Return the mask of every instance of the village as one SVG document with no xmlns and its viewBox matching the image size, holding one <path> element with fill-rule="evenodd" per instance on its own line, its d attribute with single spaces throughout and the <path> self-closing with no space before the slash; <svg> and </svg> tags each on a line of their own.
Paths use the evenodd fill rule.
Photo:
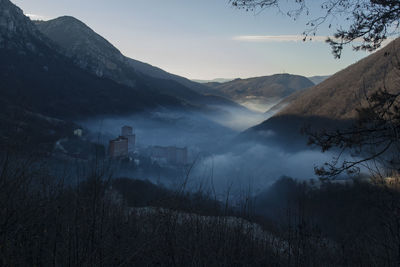
<svg viewBox="0 0 400 267">
<path fill-rule="evenodd" d="M 174 146 L 151 146 L 139 152 L 136 148 L 136 135 L 133 130 L 132 126 L 123 126 L 121 129 L 121 134 L 115 139 L 109 141 L 108 154 L 110 158 L 115 159 L 134 159 L 140 154 L 144 154 L 150 157 L 152 163 L 156 163 L 162 166 L 172 165 L 179 166 L 186 165 L 188 162 L 188 150 L 186 146 L 182 148 Z"/>
</svg>

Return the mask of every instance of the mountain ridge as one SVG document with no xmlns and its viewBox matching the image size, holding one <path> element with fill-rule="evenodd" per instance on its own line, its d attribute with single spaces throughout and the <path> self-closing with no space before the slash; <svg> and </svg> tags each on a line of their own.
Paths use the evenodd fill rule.
<svg viewBox="0 0 400 267">
<path fill-rule="evenodd" d="M 135 86 L 135 80 L 138 76 L 153 88 L 160 88 L 155 92 L 169 95 L 180 98 L 185 101 L 197 105 L 206 105 L 210 102 L 219 105 L 228 105 L 240 108 L 236 103 L 218 96 L 208 96 L 203 94 L 207 87 L 176 75 L 168 73 L 159 68 L 153 66 L 149 64 L 138 61 L 125 56 L 114 46 L 108 41 L 89 27 L 83 22 L 71 16 L 65 16 L 47 21 L 35 21 L 36 25 L 41 32 L 65 50 L 67 55 L 72 58 L 74 62 L 82 68 L 86 69 L 100 77 L 106 77 L 124 85 L 131 86 Z"/>
<path fill-rule="evenodd" d="M 142 90 L 149 87 L 142 80 L 133 87 L 123 86 L 103 77 L 93 75 L 77 66 L 68 58 L 60 52 L 60 48 L 38 30 L 31 20 L 23 14 L 22 10 L 8 0 L 0 0 L 0 54 L 1 58 L 0 67 L 0 97 L 4 103 L 23 107 L 29 111 L 40 113 L 44 115 L 65 119 L 91 115 L 124 113 L 142 111 L 147 108 L 170 105 L 180 107 L 185 106 L 179 100 L 169 96 L 147 92 Z"/>
<path fill-rule="evenodd" d="M 295 92 L 301 91 L 314 85 L 310 80 L 303 76 L 288 74 L 273 74 L 275 75 L 255 77 L 244 79 L 239 78 L 225 83 L 217 83 L 215 82 L 206 84 L 212 89 L 214 93 L 229 98 L 250 108 L 263 112 L 267 111 L 271 107 L 290 95 Z"/>
</svg>

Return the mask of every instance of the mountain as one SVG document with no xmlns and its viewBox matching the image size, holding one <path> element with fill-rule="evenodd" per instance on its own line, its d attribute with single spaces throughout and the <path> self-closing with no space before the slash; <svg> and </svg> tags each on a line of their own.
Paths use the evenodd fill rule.
<svg viewBox="0 0 400 267">
<path fill-rule="evenodd" d="M 0 0 L 0 100 L 7 105 L 21 107 L 27 111 L 61 119 L 75 119 L 90 116 L 110 114 L 124 114 L 141 111 L 152 108 L 171 106 L 185 107 L 185 103 L 176 98 L 164 94 L 154 93 L 155 89 L 148 84 L 146 80 L 139 75 L 135 76 L 135 85 L 130 87 L 122 85 L 104 77 L 99 77 L 78 67 L 71 59 L 60 53 L 61 49 L 40 32 L 32 22 L 23 14 L 22 10 L 7 0 Z"/>
<path fill-rule="evenodd" d="M 25 50 L 34 50 L 37 43 L 43 41 L 43 37 L 36 28 L 30 21 L 27 17 L 24 16 L 22 10 L 18 8 L 9 1 L 7 0 L 0 0 L 0 49 L 18 49 L 22 52 Z"/>
<path fill-rule="evenodd" d="M 366 103 L 365 95 L 368 95 L 384 85 L 390 90 L 396 92 L 400 90 L 396 84 L 399 80 L 397 56 L 400 51 L 400 40 L 398 39 L 393 41 L 384 48 L 337 73 L 320 84 L 304 92 L 288 106 L 276 116 L 287 115 L 317 116 L 335 119 L 354 119 L 357 114 L 356 109 Z"/>
<path fill-rule="evenodd" d="M 271 107 L 290 95 L 295 92 L 303 90 L 314 85 L 310 80 L 302 76 L 286 74 L 277 74 L 275 75 L 251 78 L 247 79 L 236 79 L 232 81 L 224 83 L 209 83 L 206 85 L 213 89 L 215 94 L 227 97 L 245 106 L 255 110 L 265 112 Z"/>
<path fill-rule="evenodd" d="M 389 92 L 399 92 L 400 88 L 397 86 L 400 81 L 400 76 L 398 72 L 398 58 L 397 56 L 400 52 L 400 39 L 396 39 L 385 47 L 330 77 L 322 83 L 290 97 L 282 103 L 287 105 L 279 112 L 274 116 L 266 121 L 246 131 L 245 135 L 250 135 L 254 137 L 261 137 L 263 132 L 273 131 L 282 138 L 285 135 L 296 133 L 298 136 L 301 126 L 308 125 L 318 128 L 339 128 L 347 125 L 353 121 L 357 115 L 357 108 L 367 104 L 366 96 L 385 86 Z"/>
<path fill-rule="evenodd" d="M 302 91 L 298 91 L 285 98 L 275 105 L 270 108 L 266 113 L 271 116 L 272 116 L 276 114 L 280 111 L 284 109 L 286 107 L 306 91 L 304 90 L 300 90 Z M 332 76 L 330 75 L 328 76 L 318 76 L 308 77 L 308 79 L 312 81 L 315 85 L 317 85 L 321 83 L 330 77 Z"/>
<path fill-rule="evenodd" d="M 266 113 L 267 114 L 272 117 L 272 116 L 276 114 L 282 110 L 286 107 L 290 105 L 292 102 L 298 98 L 304 93 L 312 87 L 309 88 L 304 90 L 300 90 L 293 93 L 287 97 L 282 99 L 282 100 L 270 108 Z"/>
<path fill-rule="evenodd" d="M 11 144 L 10 138 L 26 141 L 25 135 L 29 135 L 37 146 L 47 143 L 46 150 L 50 151 L 56 140 L 72 134 L 77 125 L 72 122 L 88 120 L 94 117 L 131 115 L 135 113 L 145 113 L 151 117 L 151 112 L 155 110 L 162 112 L 173 109 L 180 112 L 194 114 L 190 111 L 201 111 L 203 121 L 212 123 L 217 114 L 225 116 L 229 112 L 218 107 L 224 105 L 230 107 L 247 110 L 234 102 L 218 96 L 203 95 L 173 80 L 156 78 L 146 75 L 130 66 L 131 60 L 124 57 L 106 40 L 95 34 L 83 24 L 70 17 L 63 17 L 70 25 L 69 31 L 75 32 L 75 36 L 64 32 L 58 37 L 69 36 L 65 41 L 71 47 L 64 47 L 38 29 L 37 25 L 24 15 L 22 11 L 8 0 L 0 0 L 0 144 Z M 88 30 L 82 33 L 82 29 Z"/>
<path fill-rule="evenodd" d="M 64 16 L 48 21 L 35 21 L 36 25 L 41 32 L 64 50 L 66 55 L 82 68 L 87 70 L 99 77 L 105 77 L 127 86 L 134 87 L 138 79 L 142 81 L 157 93 L 173 96 L 194 105 L 202 106 L 207 105 L 228 105 L 238 107 L 238 105 L 222 97 L 202 95 L 208 91 L 207 87 L 179 76 L 168 73 L 156 67 L 124 56 L 117 48 L 82 22 L 73 17 L 68 16 Z"/>
<path fill-rule="evenodd" d="M 320 84 L 321 83 L 330 77 L 332 75 L 326 75 L 324 76 L 318 76 L 306 77 L 310 80 L 316 85 Z"/>
</svg>

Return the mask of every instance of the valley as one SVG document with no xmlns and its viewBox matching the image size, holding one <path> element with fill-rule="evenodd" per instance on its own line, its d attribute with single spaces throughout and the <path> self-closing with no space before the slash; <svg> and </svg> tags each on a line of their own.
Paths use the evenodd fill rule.
<svg viewBox="0 0 400 267">
<path fill-rule="evenodd" d="M 341 42 L 328 38 L 334 57 L 340 58 L 344 44 L 355 42 L 355 50 L 369 51 L 360 59 L 353 57 L 351 64 L 336 65 L 319 56 L 322 37 L 310 34 L 302 37 L 305 46 L 314 47 L 309 54 L 289 50 L 301 44 L 297 35 L 242 35 L 250 18 L 231 11 L 260 11 L 277 5 L 256 1 L 228 1 L 233 10 L 222 11 L 225 22 L 204 4 L 196 11 L 190 3 L 182 3 L 193 18 L 182 23 L 180 16 L 164 19 L 164 12 L 176 13 L 166 6 L 135 2 L 136 16 L 152 7 L 157 16 L 135 28 L 128 21 L 138 22 L 120 9 L 117 20 L 112 9 L 123 6 L 132 8 L 132 3 L 116 4 L 87 2 L 98 8 L 106 4 L 113 19 L 100 20 L 99 9 L 93 9 L 93 13 L 73 5 L 59 6 L 63 14 L 72 9 L 71 15 L 52 15 L 45 19 L 22 10 L 18 5 L 33 8 L 24 0 L 0 0 L 0 266 L 342 266 L 398 266 L 400 231 L 399 151 L 400 107 L 399 38 L 380 46 L 387 36 L 377 30 L 375 38 L 342 33 Z M 366 0 L 367 11 L 382 6 L 387 5 Z M 205 9 L 210 15 L 210 22 L 198 18 Z M 123 43 L 127 35 L 136 37 L 134 42 Z M 146 57 L 160 59 L 147 64 Z M 327 12 L 340 12 L 333 5 Z M 265 53 L 253 54 L 266 46 Z M 360 37 L 365 41 L 357 49 Z M 285 32 L 283 23 L 276 27 Z M 145 41 L 147 50 L 138 45 Z M 264 59 L 268 64 L 262 65 L 258 59 Z M 74 14 L 83 14 L 81 20 Z"/>
<path fill-rule="evenodd" d="M 308 124 L 320 128 L 330 125 L 332 129 L 343 122 L 334 120 L 348 117 L 324 116 L 324 112 L 298 110 L 290 112 L 300 104 L 310 107 L 332 102 L 317 98 L 326 94 L 321 88 L 336 88 L 332 81 L 341 80 L 343 75 L 361 75 L 352 73 L 352 69 L 360 69 L 365 63 L 361 62 L 333 76 L 318 76 L 307 78 L 299 75 L 281 74 L 244 79 L 222 80 L 198 83 L 170 73 L 146 63 L 126 57 L 113 45 L 81 21 L 71 16 L 64 16 L 46 21 L 31 21 L 9 2 L 3 2 L 10 10 L 5 18 L 8 24 L 12 22 L 15 28 L 6 27 L 2 30 L 7 42 L 3 41 L 2 72 L 3 88 L 1 98 L 10 113 L 14 113 L 13 106 L 18 107 L 21 118 L 33 112 L 40 118 L 50 117 L 70 125 L 66 132 L 55 131 L 56 125 L 46 125 L 53 136 L 49 137 L 42 136 L 42 143 L 48 143 L 47 152 L 88 160 L 93 157 L 93 148 L 100 145 L 103 157 L 116 163 L 116 176 L 129 176 L 163 184 L 172 189 L 184 180 L 190 178 L 192 191 L 200 185 L 209 191 L 212 186 L 222 200 L 228 184 L 237 193 L 247 186 L 264 189 L 281 177 L 288 176 L 302 180 L 317 179 L 313 168 L 330 161 L 334 154 L 320 152 L 315 148 L 306 145 L 308 136 L 300 134 L 302 127 Z M 151 158 L 151 147 L 187 148 L 187 162 L 178 168 L 164 164 L 163 168 L 157 167 Z M 120 128 L 126 125 L 132 126 L 135 131 L 136 143 L 130 151 L 117 157 L 110 157 L 110 142 L 120 135 Z M 72 145 L 72 152 L 65 149 L 71 141 L 81 143 L 82 150 Z M 355 107 L 347 104 L 342 108 L 335 104 L 336 113 L 344 109 L 355 111 Z M 76 129 L 82 129 L 84 136 L 77 137 L 72 133 Z M 116 162 L 125 160 L 132 162 L 123 168 Z M 382 50 L 366 59 L 377 57 L 386 52 Z M 18 41 L 21 37 L 28 41 L 24 47 Z M 141 167 L 140 160 L 151 163 Z M 182 175 L 190 168 L 190 177 Z M 308 100 L 315 100 L 317 104 L 308 104 Z M 36 142 L 35 147 L 45 147 Z M 21 124 L 30 124 L 22 119 Z M 32 127 L 34 133 L 40 130 Z M 23 72 L 25 76 L 15 76 Z M 252 194 L 256 195 L 259 191 L 255 190 Z M 307 96 L 313 92 L 315 96 Z M 233 198 L 240 194 L 234 193 Z"/>
</svg>

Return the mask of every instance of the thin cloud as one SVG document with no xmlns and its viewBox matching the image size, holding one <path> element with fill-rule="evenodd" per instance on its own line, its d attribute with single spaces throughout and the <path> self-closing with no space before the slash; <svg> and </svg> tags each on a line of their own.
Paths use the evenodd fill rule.
<svg viewBox="0 0 400 267">
<path fill-rule="evenodd" d="M 238 41 L 253 42 L 300 42 L 304 40 L 304 36 L 302 35 L 244 35 L 240 36 L 236 36 L 232 39 Z M 328 37 L 329 36 L 309 36 L 311 37 L 307 37 L 307 40 L 319 42 L 325 42 Z"/>
<path fill-rule="evenodd" d="M 249 42 L 303 42 L 305 37 L 304 35 L 242 35 L 240 36 L 236 36 L 232 39 L 236 41 Z M 307 42 L 311 41 L 312 42 L 326 42 L 327 38 L 335 39 L 335 37 L 331 36 L 308 36 L 306 39 Z M 381 47 L 383 47 L 395 39 L 396 38 L 388 37 L 387 39 L 383 41 Z M 358 42 L 363 42 L 363 38 L 357 38 L 353 41 Z"/>
<path fill-rule="evenodd" d="M 47 20 L 50 19 L 46 17 L 41 15 L 33 14 L 24 14 L 32 20 Z"/>
</svg>

